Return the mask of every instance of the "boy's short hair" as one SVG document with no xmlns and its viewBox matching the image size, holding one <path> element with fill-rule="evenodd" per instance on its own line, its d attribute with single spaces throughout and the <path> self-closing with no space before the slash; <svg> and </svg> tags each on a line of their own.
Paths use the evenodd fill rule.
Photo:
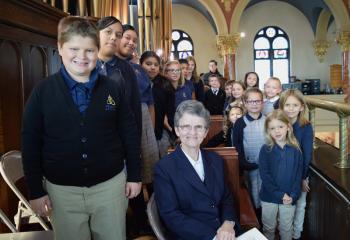
<svg viewBox="0 0 350 240">
<path fill-rule="evenodd" d="M 225 82 L 225 87 L 228 86 L 232 85 L 230 86 L 232 86 L 235 81 L 233 80 L 229 80 Z"/>
<path fill-rule="evenodd" d="M 68 16 L 63 18 L 59 21 L 58 28 L 58 42 L 61 46 L 65 43 L 69 41 L 73 36 L 89 37 L 90 38 L 94 41 L 98 49 L 99 47 L 99 31 L 95 25 L 90 21 L 87 18 L 75 16 Z"/>
<path fill-rule="evenodd" d="M 281 88 L 282 86 L 280 79 L 276 77 L 270 77 L 266 82 L 264 85 L 268 82 L 267 81 L 271 80 L 278 81 L 278 82 Z"/>
<path fill-rule="evenodd" d="M 212 78 L 217 78 L 218 82 L 219 80 L 219 76 L 216 74 L 211 74 L 208 76 L 208 80 L 210 80 Z"/>
<path fill-rule="evenodd" d="M 215 65 L 217 65 L 217 61 L 213 59 L 208 62 L 210 63 L 215 63 Z"/>
<path fill-rule="evenodd" d="M 246 101 L 251 93 L 258 93 L 260 96 L 262 101 L 263 97 L 263 94 L 261 90 L 259 88 L 253 87 L 254 88 L 250 88 L 246 90 L 243 96 L 243 100 Z"/>
</svg>

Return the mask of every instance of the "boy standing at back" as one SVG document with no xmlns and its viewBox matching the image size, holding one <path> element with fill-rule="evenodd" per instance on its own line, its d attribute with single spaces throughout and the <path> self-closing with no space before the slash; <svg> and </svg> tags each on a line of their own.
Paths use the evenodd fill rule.
<svg viewBox="0 0 350 240">
<path fill-rule="evenodd" d="M 204 104 L 207 109 L 210 113 L 210 115 L 222 115 L 223 113 L 226 96 L 225 92 L 221 89 L 220 88 L 220 82 L 217 75 L 214 74 L 209 76 L 209 82 L 210 88 L 205 94 L 204 100 Z"/>
<path fill-rule="evenodd" d="M 281 83 L 279 78 L 275 77 L 272 77 L 268 79 L 264 85 L 264 93 L 266 98 L 264 100 L 263 114 L 266 116 L 271 112 L 279 107 L 279 94 L 281 93 L 282 89 Z"/>
<path fill-rule="evenodd" d="M 264 127 L 265 117 L 262 113 L 263 105 L 263 93 L 257 88 L 251 88 L 245 91 L 243 98 L 243 102 L 246 109 L 247 113 L 236 121 L 232 131 L 232 142 L 238 153 L 239 162 L 241 171 L 246 169 L 248 180 L 248 187 L 252 197 L 258 216 L 261 215 L 261 207 L 259 194 L 261 186 L 261 180 L 258 168 L 258 159 L 260 150 L 265 142 Z"/>
</svg>

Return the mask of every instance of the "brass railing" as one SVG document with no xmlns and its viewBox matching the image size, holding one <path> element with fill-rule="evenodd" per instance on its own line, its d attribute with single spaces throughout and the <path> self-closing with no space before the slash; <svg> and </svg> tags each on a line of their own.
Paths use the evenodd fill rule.
<svg viewBox="0 0 350 240">
<path fill-rule="evenodd" d="M 308 106 L 309 112 L 309 119 L 313 126 L 315 132 L 315 113 L 316 108 L 318 108 L 334 112 L 338 115 L 339 119 L 339 145 L 340 157 L 339 161 L 334 165 L 339 168 L 350 168 L 350 162 L 348 154 L 348 117 L 350 114 L 350 105 L 345 103 L 334 102 L 321 99 L 312 97 L 306 97 L 306 101 Z"/>
</svg>

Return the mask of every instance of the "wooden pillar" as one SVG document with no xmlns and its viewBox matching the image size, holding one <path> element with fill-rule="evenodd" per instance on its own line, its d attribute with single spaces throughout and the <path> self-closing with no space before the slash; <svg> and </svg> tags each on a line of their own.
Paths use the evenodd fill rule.
<svg viewBox="0 0 350 240">
<path fill-rule="evenodd" d="M 219 53 L 220 56 L 223 57 L 224 63 L 224 77 L 229 80 L 236 80 L 236 76 L 235 61 L 236 50 L 238 47 L 240 40 L 240 36 L 239 32 L 234 34 L 226 35 L 218 35 L 217 38 L 217 46 Z"/>
<path fill-rule="evenodd" d="M 144 5 L 143 0 L 139 0 L 137 1 L 138 13 L 138 23 L 139 31 L 138 36 L 139 34 L 139 49 L 140 53 L 144 52 L 145 49 L 144 44 L 144 26 L 145 28 L 144 19 Z"/>
<path fill-rule="evenodd" d="M 151 48 L 150 38 L 151 34 L 151 0 L 145 0 L 144 8 L 145 18 L 145 50 L 150 50 Z"/>
<path fill-rule="evenodd" d="M 153 36 L 152 48 L 155 52 L 156 51 L 161 48 L 161 43 L 160 45 L 161 38 L 161 34 L 160 27 L 161 29 L 160 18 L 160 10 L 161 4 L 160 0 L 153 0 L 152 9 L 152 38 Z"/>
</svg>

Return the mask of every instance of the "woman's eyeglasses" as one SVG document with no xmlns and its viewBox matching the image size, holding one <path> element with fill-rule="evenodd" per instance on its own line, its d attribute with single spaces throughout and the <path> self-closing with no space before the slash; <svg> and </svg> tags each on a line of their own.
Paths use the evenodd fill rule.
<svg viewBox="0 0 350 240">
<path fill-rule="evenodd" d="M 201 125 L 196 125 L 192 126 L 192 125 L 187 124 L 185 125 L 180 125 L 179 127 L 183 132 L 187 133 L 191 131 L 193 129 L 195 132 L 202 133 L 207 129 L 205 126 Z"/>
</svg>

